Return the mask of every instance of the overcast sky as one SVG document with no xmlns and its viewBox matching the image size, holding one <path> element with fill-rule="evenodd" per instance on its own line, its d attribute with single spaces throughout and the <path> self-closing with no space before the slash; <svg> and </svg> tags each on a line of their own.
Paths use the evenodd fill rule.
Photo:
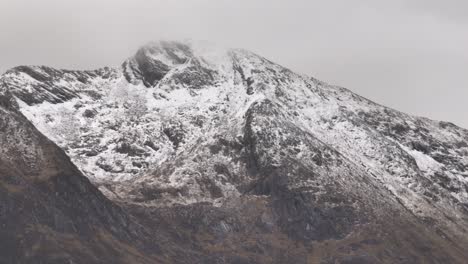
<svg viewBox="0 0 468 264">
<path fill-rule="evenodd" d="M 118 65 L 126 58 L 132 55 L 138 47 L 152 40 L 178 40 L 182 39 L 205 40 L 227 46 L 249 49 L 298 72 L 304 73 L 330 83 L 341 85 L 377 102 L 410 113 L 440 120 L 448 120 L 468 129 L 468 0 L 328 0 L 324 1 L 300 0 L 116 0 L 0 0 L 0 73 L 14 66 L 37 64 L 73 69 L 92 69 L 97 67 Z"/>
</svg>

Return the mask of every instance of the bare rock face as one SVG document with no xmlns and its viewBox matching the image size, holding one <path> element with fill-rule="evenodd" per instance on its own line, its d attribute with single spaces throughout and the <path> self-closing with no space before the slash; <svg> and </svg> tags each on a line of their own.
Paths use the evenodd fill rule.
<svg viewBox="0 0 468 264">
<path fill-rule="evenodd" d="M 243 50 L 220 50 L 186 43 L 162 42 L 144 46 L 118 68 L 84 72 L 56 70 L 44 67 L 18 67 L 7 72 L 0 79 L 5 95 L 0 103 L 13 113 L 35 133 L 22 136 L 21 143 L 11 130 L 4 130 L 6 149 L 21 159 L 6 164 L 5 172 L 35 167 L 18 175 L 30 177 L 47 166 L 37 160 L 45 154 L 24 146 L 43 145 L 27 141 L 40 131 L 64 150 L 78 169 L 69 160 L 52 164 L 67 175 L 86 175 L 114 204 L 110 203 L 82 177 L 67 177 L 80 180 L 55 185 L 54 189 L 80 188 L 80 197 L 71 196 L 79 205 L 103 203 L 108 210 L 77 209 L 86 221 L 110 228 L 109 235 L 135 249 L 141 258 L 123 261 L 130 263 L 148 262 L 193 263 L 464 263 L 468 246 L 468 131 L 451 124 L 408 115 L 376 104 L 349 91 L 293 72 L 253 53 Z M 48 210 L 39 218 L 47 219 L 55 215 Z M 62 206 L 75 206 L 71 200 L 63 200 Z M 31 204 L 29 212 L 38 211 L 39 204 Z M 58 204 L 51 197 L 43 205 Z M 99 201 L 84 201 L 94 194 Z M 27 223 L 34 222 L 30 217 L 20 216 Z M 64 220 L 63 229 L 73 225 Z M 84 226 L 77 234 L 88 232 Z M 60 156 L 65 154 L 55 146 Z"/>
</svg>

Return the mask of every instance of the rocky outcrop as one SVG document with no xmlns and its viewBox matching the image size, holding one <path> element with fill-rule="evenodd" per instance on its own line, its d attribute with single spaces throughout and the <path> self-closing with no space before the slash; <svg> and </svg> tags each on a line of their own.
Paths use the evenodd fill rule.
<svg viewBox="0 0 468 264">
<path fill-rule="evenodd" d="M 29 105 L 39 104 L 44 102 L 48 102 L 54 104 L 61 103 L 84 96 L 87 96 L 96 99 L 101 96 L 95 86 L 97 86 L 99 81 L 103 82 L 115 78 L 116 72 L 109 68 L 105 68 L 93 71 L 79 71 L 59 70 L 44 66 L 19 66 L 8 71 L 2 75 L 2 81 L 3 85 L 9 87 L 13 94 L 23 102 Z"/>
</svg>

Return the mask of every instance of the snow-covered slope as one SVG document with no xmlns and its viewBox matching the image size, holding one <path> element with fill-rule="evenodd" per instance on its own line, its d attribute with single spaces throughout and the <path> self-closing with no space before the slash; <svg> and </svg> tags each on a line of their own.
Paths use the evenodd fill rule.
<svg viewBox="0 0 468 264">
<path fill-rule="evenodd" d="M 20 112 L 14 99 L 4 86 L 0 86 L 0 263 L 154 263 L 156 258 L 143 255 L 143 242 L 150 240 L 147 231 L 125 212 L 100 193 L 69 159 L 65 152 L 39 132 Z"/>
<path fill-rule="evenodd" d="M 17 67 L 5 73 L 0 81 L 16 98 L 23 114 L 42 132 L 64 149 L 75 163 L 108 197 L 125 203 L 161 207 L 207 202 L 216 207 L 223 207 L 244 197 L 270 197 L 276 221 L 288 235 L 310 240 L 346 237 L 358 225 L 362 225 L 373 217 L 380 219 L 392 212 L 398 212 L 411 222 L 423 222 L 440 232 L 440 237 L 467 244 L 468 224 L 468 131 L 451 124 L 408 115 L 372 102 L 349 91 L 291 71 L 260 56 L 244 50 L 206 48 L 184 43 L 159 42 L 146 45 L 119 67 L 94 71 L 72 71 L 56 70 L 45 67 Z M 289 197 L 304 197 L 290 205 Z M 293 228 L 287 227 L 292 219 L 298 220 Z M 318 219 L 310 210 L 320 212 L 322 220 Z M 302 213 L 290 212 L 292 206 Z"/>
</svg>

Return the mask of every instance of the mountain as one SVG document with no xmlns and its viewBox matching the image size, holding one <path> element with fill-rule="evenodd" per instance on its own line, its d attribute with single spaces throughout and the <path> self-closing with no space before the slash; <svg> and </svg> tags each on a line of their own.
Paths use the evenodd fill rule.
<svg viewBox="0 0 468 264">
<path fill-rule="evenodd" d="M 164 261 L 148 254 L 156 244 L 169 262 L 194 263 L 464 263 L 468 244 L 468 131 L 453 124 L 412 116 L 377 104 L 347 90 L 292 71 L 251 52 L 238 49 L 223 49 L 190 43 L 156 42 L 142 47 L 119 67 L 87 71 L 58 70 L 43 66 L 20 66 L 7 71 L 0 79 L 0 84 L 16 106 L 14 115 L 38 134 L 42 133 L 61 148 L 59 156 L 68 161 L 53 165 L 68 172 L 73 168 L 74 175 L 88 186 L 84 193 L 92 193 L 110 208 L 120 208 L 122 216 L 135 221 L 145 234 L 125 240 L 149 259 L 127 262 Z M 24 154 L 11 151 L 24 149 L 24 143 L 5 138 L 13 157 L 38 157 L 40 153 Z M 10 164 L 2 174 L 25 167 L 22 162 Z M 126 232 L 137 232 L 125 227 L 111 234 L 117 238 Z M 29 139 L 31 135 L 15 135 L 12 129 L 8 137 Z M 63 206 L 76 206 L 75 198 L 63 201 Z M 16 177 L 31 178 L 34 173 L 27 171 Z M 107 198 L 103 196 L 82 176 L 82 172 Z M 87 218 L 102 212 L 89 211 Z M 159 235 L 158 241 L 143 238 Z M 82 200 L 81 207 L 94 203 Z M 70 182 L 70 188 L 81 184 Z M 4 151 L 5 159 L 12 155 Z M 65 152 L 77 168 L 66 158 Z M 40 162 L 35 168 L 44 168 Z M 106 228 L 119 224 L 109 223 Z"/>
</svg>

